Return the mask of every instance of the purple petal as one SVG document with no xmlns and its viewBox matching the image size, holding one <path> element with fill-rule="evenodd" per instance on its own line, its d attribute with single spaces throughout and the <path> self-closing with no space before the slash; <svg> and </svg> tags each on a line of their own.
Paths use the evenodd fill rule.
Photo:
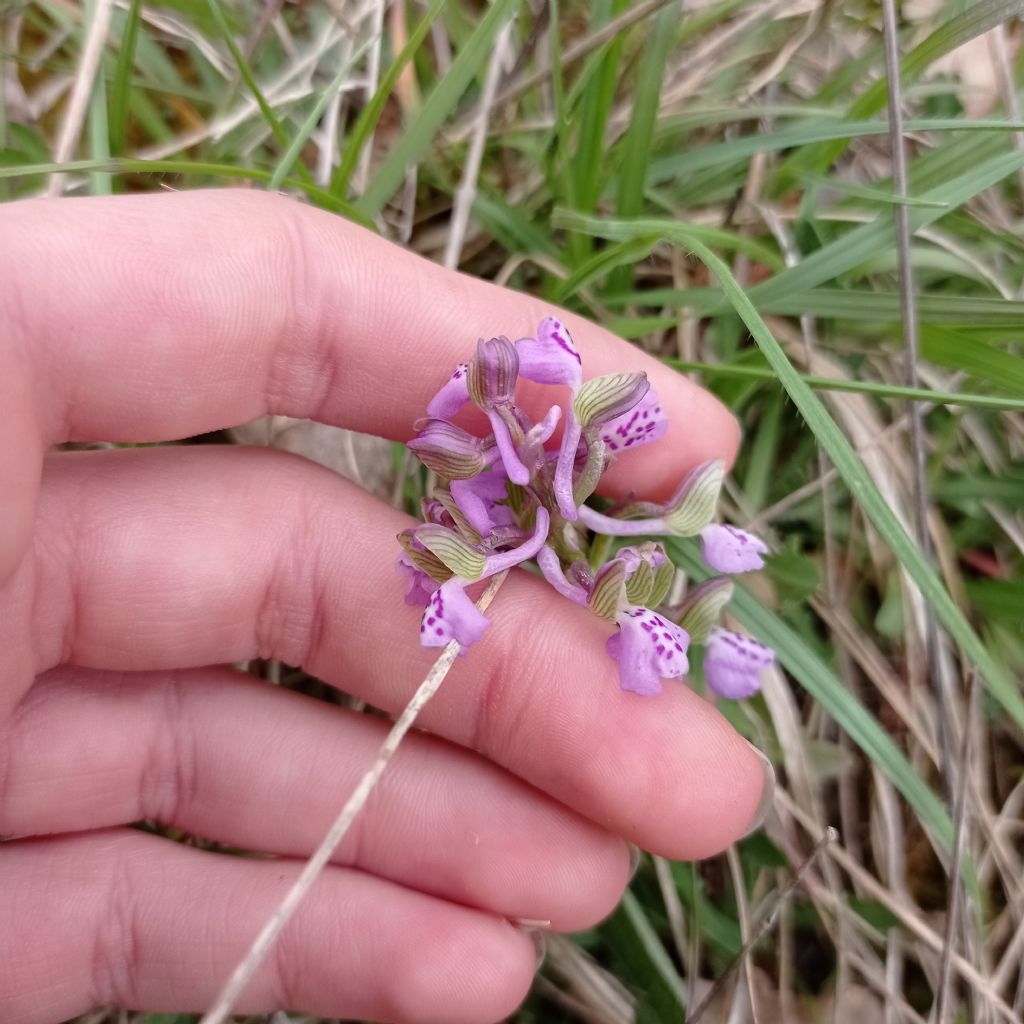
<svg viewBox="0 0 1024 1024">
<path fill-rule="evenodd" d="M 455 369 L 450 378 L 430 402 L 427 407 L 427 415 L 432 418 L 451 419 L 469 400 L 467 385 L 468 364 L 460 363 Z"/>
<path fill-rule="evenodd" d="M 656 440 L 664 435 L 667 429 L 668 421 L 661 402 L 652 388 L 637 405 L 628 412 L 604 425 L 601 434 L 609 452 L 614 453 L 625 451 Z"/>
<path fill-rule="evenodd" d="M 561 595 L 578 604 L 586 606 L 588 599 L 588 591 L 582 586 L 569 580 L 562 569 L 560 560 L 556 552 L 551 547 L 545 546 L 538 552 L 536 560 L 547 582 Z"/>
<path fill-rule="evenodd" d="M 405 603 L 409 605 L 422 607 L 428 603 L 432 595 L 440 585 L 428 575 L 412 563 L 404 553 L 396 559 L 395 567 L 398 573 L 406 579 Z"/>
<path fill-rule="evenodd" d="M 760 672 L 774 664 L 775 652 L 747 635 L 714 628 L 709 635 L 704 661 L 704 670 L 709 688 L 718 696 L 729 699 L 739 699 L 751 696 L 761 688 Z"/>
<path fill-rule="evenodd" d="M 519 361 L 519 372 L 522 377 L 543 384 L 566 384 L 573 388 L 578 387 L 582 380 L 581 359 L 564 324 L 555 317 L 546 317 L 539 326 L 537 339 L 528 338 L 520 339 L 516 344 Z"/>
<path fill-rule="evenodd" d="M 522 485 L 528 484 L 530 480 L 530 472 L 518 457 L 508 426 L 497 411 L 489 410 L 487 414 L 500 455 L 501 462 L 507 475 L 512 482 Z"/>
<path fill-rule="evenodd" d="M 578 517 L 578 509 L 573 496 L 574 472 L 575 463 L 581 437 L 582 429 L 574 414 L 570 411 L 565 427 L 558 455 L 554 479 L 554 492 L 560 513 L 567 521 L 575 521 Z"/>
<path fill-rule="evenodd" d="M 507 497 L 507 479 L 499 472 L 481 473 L 469 480 L 455 480 L 450 483 L 450 490 L 453 500 L 475 530 L 483 537 L 487 537 L 495 527 L 512 525 L 515 521 L 515 517 L 511 509 L 499 503 Z"/>
<path fill-rule="evenodd" d="M 438 588 L 431 596 L 422 617 L 420 628 L 420 643 L 426 647 L 443 647 L 454 639 L 466 648 L 479 640 L 489 625 L 489 620 L 479 611 L 463 589 L 463 581 L 452 579 Z"/>
<path fill-rule="evenodd" d="M 768 551 L 767 545 L 755 535 L 732 526 L 721 524 L 712 524 L 701 530 L 702 556 L 707 565 L 719 572 L 728 573 L 739 573 L 760 569 L 765 565 L 761 556 Z"/>
<path fill-rule="evenodd" d="M 680 678 L 686 674 L 689 667 L 686 652 L 690 639 L 683 629 L 649 609 L 631 606 L 626 608 L 616 617 L 621 631 L 609 638 L 605 649 L 619 664 L 620 688 L 641 695 L 652 695 L 660 692 L 662 678 Z"/>
<path fill-rule="evenodd" d="M 532 558 L 539 552 L 547 537 L 550 524 L 550 515 L 543 506 L 536 508 L 536 516 L 533 534 L 519 546 L 511 550 L 487 556 L 483 577 L 490 576 L 519 564 Z"/>
</svg>

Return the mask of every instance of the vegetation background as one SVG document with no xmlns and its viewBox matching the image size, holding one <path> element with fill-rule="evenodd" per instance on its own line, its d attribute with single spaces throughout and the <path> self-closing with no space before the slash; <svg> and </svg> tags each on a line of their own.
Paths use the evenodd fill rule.
<svg viewBox="0 0 1024 1024">
<path fill-rule="evenodd" d="M 164 0 L 1 0 L 0 198 L 240 185 L 282 190 L 367 225 L 430 258 L 577 309 L 704 381 L 742 417 L 747 441 L 728 491 L 727 514 L 770 538 L 776 553 L 732 603 L 734 619 L 780 653 L 761 697 L 724 710 L 779 765 L 780 787 L 767 827 L 718 859 L 697 865 L 646 860 L 618 912 L 593 932 L 551 941 L 546 965 L 517 1021 L 651 1022 L 1020 1021 L 1024 1016 L 1024 732 L 1024 368 L 1019 334 L 1024 323 L 1024 127 L 1020 110 L 1022 2 L 1000 0 L 745 0 Z M 235 436 L 289 447 L 331 464 L 399 503 L 413 504 L 424 482 L 400 450 L 328 428 L 277 419 L 249 425 Z M 906 119 L 899 134 L 887 114 L 887 41 L 902 55 L 895 98 Z M 253 666 L 283 684 L 317 691 L 317 683 L 282 665 Z M 99 1011 L 87 1021 L 191 1021 Z M 690 548 L 671 549 L 683 569 L 699 571 Z"/>
</svg>

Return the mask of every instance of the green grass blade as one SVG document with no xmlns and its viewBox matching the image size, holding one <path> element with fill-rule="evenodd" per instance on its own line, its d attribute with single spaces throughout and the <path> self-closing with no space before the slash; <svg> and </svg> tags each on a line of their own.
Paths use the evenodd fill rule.
<svg viewBox="0 0 1024 1024">
<path fill-rule="evenodd" d="M 431 26 L 446 6 L 449 0 L 433 0 L 432 4 L 410 34 L 406 44 L 381 78 L 377 90 L 361 112 L 345 144 L 339 165 L 332 177 L 329 189 L 330 193 L 343 198 L 347 195 L 351 178 L 356 169 L 364 147 L 379 120 L 387 102 L 401 74 L 425 40 Z"/>
<path fill-rule="evenodd" d="M 744 161 L 757 154 L 784 150 L 817 142 L 888 135 L 888 122 L 878 120 L 842 121 L 815 118 L 807 123 L 770 132 L 747 135 L 721 143 L 705 145 L 651 162 L 649 184 L 670 181 L 702 171 L 718 168 Z M 978 120 L 943 118 L 907 120 L 904 124 L 905 132 L 994 132 L 1019 131 L 1024 126 L 1021 122 L 996 119 Z M 820 177 L 824 174 L 801 170 L 801 178 Z"/>
<path fill-rule="evenodd" d="M 1011 393 L 1024 396 L 1024 359 L 1011 353 L 980 342 L 962 333 L 933 327 L 922 328 L 921 351 L 924 358 L 943 366 L 964 371 L 976 378 L 990 382 Z"/>
<path fill-rule="evenodd" d="M 602 927 L 602 931 L 610 938 L 636 990 L 644 996 L 638 1019 L 659 1024 L 678 1024 L 685 1019 L 684 984 L 639 900 L 627 890 L 614 914 Z"/>
<path fill-rule="evenodd" d="M 110 158 L 110 145 L 106 83 L 102 70 L 102 59 L 94 80 L 88 108 L 86 128 L 90 158 L 101 163 Z M 110 173 L 100 168 L 89 173 L 89 183 L 90 193 L 94 195 L 109 195 L 113 192 Z M 84 11 L 86 24 L 90 24 L 95 16 L 95 0 L 86 0 Z"/>
<path fill-rule="evenodd" d="M 936 60 L 1024 11 L 1023 0 L 972 0 L 956 15 L 938 28 L 901 58 L 901 79 L 908 84 Z M 784 191 L 807 169 L 823 174 L 846 148 L 846 141 L 838 141 L 800 152 L 780 167 L 776 176 L 776 192 Z M 850 120 L 862 119 L 879 113 L 885 107 L 887 94 L 887 77 L 881 76 L 851 104 L 847 114 Z"/>
<path fill-rule="evenodd" d="M 794 630 L 760 602 L 741 582 L 737 581 L 729 610 L 751 634 L 774 649 L 780 662 L 791 676 L 799 682 L 886 775 L 913 808 L 921 822 L 927 826 L 944 849 L 952 850 L 953 824 L 940 798 L 921 778 L 878 721 Z M 666 549 L 673 561 L 696 580 L 706 579 L 710 574 L 700 558 L 693 543 L 671 538 L 666 544 Z"/>
<path fill-rule="evenodd" d="M 934 391 L 930 389 L 890 385 L 875 382 L 800 375 L 802 381 L 814 390 L 869 394 L 881 399 L 893 399 L 923 401 L 944 405 L 952 405 L 1004 411 L 1024 411 L 1024 399 L 1018 399 L 968 393 Z M 706 375 L 738 379 L 765 380 L 782 386 L 775 372 L 767 367 L 720 363 L 714 364 L 665 358 L 664 362 L 681 372 L 698 372 Z M 666 317 L 665 326 L 671 326 L 677 321 Z"/>
<path fill-rule="evenodd" d="M 977 668 L 991 693 L 1020 727 L 1024 729 L 1024 700 L 1017 686 L 984 646 L 922 553 L 876 486 L 849 442 L 820 401 L 799 375 L 743 290 L 735 280 L 726 264 L 693 235 L 678 225 L 670 225 L 664 237 L 692 251 L 712 272 L 781 383 L 863 510 L 919 589 L 951 636 Z M 566 213 L 560 220 L 569 221 L 575 230 L 590 230 L 599 235 L 605 233 L 607 226 L 600 221 Z"/>
<path fill-rule="evenodd" d="M 895 245 L 895 232 L 891 216 L 887 212 L 873 221 L 860 225 L 822 247 L 795 266 L 786 269 L 751 288 L 748 301 L 757 305 L 764 305 L 808 291 L 853 269 Z M 931 189 L 922 196 L 930 205 L 909 210 L 911 228 L 915 231 L 935 221 L 1024 166 L 1024 151 L 1014 150 L 990 159 L 938 187 Z M 605 237 L 620 240 L 641 237 L 683 238 L 683 228 L 676 222 L 658 218 L 645 218 L 626 221 L 590 219 L 588 229 Z M 555 211 L 554 218 L 559 226 L 583 230 L 579 225 L 586 219 L 569 211 Z M 697 237 L 688 227 L 684 237 Z"/>
<path fill-rule="evenodd" d="M 454 109 L 474 76 L 490 55 L 492 46 L 499 31 L 512 15 L 520 0 L 494 0 L 454 60 L 448 72 L 435 86 L 400 139 L 377 172 L 357 206 L 370 218 L 378 213 L 399 188 L 409 168 L 415 164 L 435 139 L 441 125 Z"/>
<path fill-rule="evenodd" d="M 286 150 L 289 142 L 286 131 L 259 87 L 248 61 L 242 53 L 235 40 L 234 35 L 226 17 L 220 0 L 208 0 L 210 11 L 243 80 L 256 101 L 262 115 L 279 145 Z M 312 177 L 305 165 L 299 163 L 297 173 L 302 180 L 312 184 Z"/>
<path fill-rule="evenodd" d="M 109 126 L 110 146 L 112 155 L 120 155 L 124 152 L 127 126 L 131 103 L 134 61 L 141 20 L 142 0 L 131 0 L 123 25 L 118 51 L 113 81 L 111 86 Z"/>
<path fill-rule="evenodd" d="M 800 263 L 751 288 L 751 301 L 768 302 L 801 291 L 805 291 L 832 280 L 874 257 L 881 251 L 895 247 L 895 231 L 892 217 L 886 212 L 873 221 L 853 229 L 834 241 L 825 245 Z M 1000 155 L 925 193 L 920 198 L 953 208 L 961 205 L 1024 166 L 1024 151 L 1015 150 Z M 916 231 L 942 217 L 947 211 L 940 208 L 914 207 L 908 211 L 912 231 Z"/>
<path fill-rule="evenodd" d="M 576 209 L 585 212 L 595 211 L 603 189 L 608 167 L 604 158 L 607 124 L 619 77 L 619 67 L 626 34 L 621 32 L 591 58 L 589 65 L 595 69 L 588 79 L 579 104 L 579 131 L 569 171 L 573 178 L 572 192 Z M 628 0 L 593 0 L 591 30 L 599 28 L 624 11 Z M 588 259 L 592 251 L 592 240 L 585 234 L 569 235 L 567 242 L 570 265 L 576 266 Z"/>
<path fill-rule="evenodd" d="M 896 292 L 855 288 L 846 289 L 819 287 L 764 300 L 755 293 L 750 296 L 761 314 L 792 316 L 808 316 L 867 323 L 896 323 L 899 319 L 899 297 Z M 994 328 L 1024 332 L 1024 301 L 985 296 L 934 293 L 919 295 L 919 322 L 980 328 Z M 705 288 L 679 289 L 659 288 L 601 297 L 604 304 L 610 308 L 633 306 L 685 308 L 704 315 L 717 314 L 728 308 L 728 303 L 717 289 Z"/>
<path fill-rule="evenodd" d="M 643 209 L 647 175 L 652 151 L 665 67 L 675 42 L 680 10 L 674 5 L 668 5 L 650 25 L 648 42 L 639 71 L 633 99 L 631 122 L 621 143 L 624 153 L 623 162 L 619 173 L 616 203 L 616 212 L 619 217 L 637 216 Z M 629 287 L 633 277 L 631 267 L 620 267 L 610 276 L 610 287 L 617 290 Z"/>
<path fill-rule="evenodd" d="M 114 158 L 105 161 L 85 160 L 31 164 L 15 163 L 0 167 L 0 180 L 58 173 L 87 173 L 100 170 L 115 174 L 166 174 L 203 176 L 269 182 L 272 173 L 262 169 L 240 167 L 235 165 L 182 160 L 145 160 L 126 158 Z M 283 184 L 303 191 L 314 205 L 339 214 L 365 227 L 375 230 L 373 223 L 351 204 L 314 185 L 288 178 Z"/>
<path fill-rule="evenodd" d="M 342 64 L 332 81 L 322 90 L 309 114 L 288 146 L 278 163 L 268 184 L 270 190 L 278 190 L 282 182 L 297 160 L 303 148 L 315 129 L 328 105 L 346 81 L 352 68 L 375 41 L 371 39 L 366 41 L 351 54 Z"/>
</svg>

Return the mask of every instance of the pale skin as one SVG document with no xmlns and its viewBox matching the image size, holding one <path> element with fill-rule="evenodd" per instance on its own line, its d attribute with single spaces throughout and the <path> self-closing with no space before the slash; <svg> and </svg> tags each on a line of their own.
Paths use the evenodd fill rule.
<svg viewBox="0 0 1024 1024">
<path fill-rule="evenodd" d="M 197 1011 L 208 1005 L 351 791 L 384 736 L 385 723 L 267 685 L 225 666 L 250 658 L 278 658 L 394 714 L 405 704 L 437 654 L 418 647 L 417 618 L 391 568 L 406 517 L 313 463 L 268 450 L 195 446 L 52 453 L 65 441 L 168 442 L 275 412 L 406 440 L 433 393 L 483 334 L 527 335 L 552 308 L 538 300 L 440 269 L 338 218 L 265 193 L 222 192 L 26 202 L 0 208 L 0 574 L 0 802 L 0 854 L 0 1024 L 50 1024 L 107 1003 L 152 1011 Z M 490 609 L 493 628 L 452 671 L 349 836 L 242 999 L 240 1011 L 296 1010 L 331 1017 L 476 1024 L 503 1018 L 525 997 L 536 964 L 533 941 L 513 920 L 549 921 L 553 930 L 581 930 L 611 912 L 629 879 L 629 843 L 671 858 L 707 857 L 743 835 L 754 817 L 764 785 L 761 761 L 709 703 L 674 681 L 653 699 L 620 692 L 604 643 L 609 627 L 523 572 L 513 572 Z M 623 459 L 607 476 L 612 490 L 662 498 L 699 461 L 736 455 L 737 424 L 713 397 L 595 325 L 564 313 L 589 375 L 645 368 L 671 419 L 666 438 Z M 143 818 L 278 859 L 241 858 L 195 850 L 125 827 Z"/>
</svg>

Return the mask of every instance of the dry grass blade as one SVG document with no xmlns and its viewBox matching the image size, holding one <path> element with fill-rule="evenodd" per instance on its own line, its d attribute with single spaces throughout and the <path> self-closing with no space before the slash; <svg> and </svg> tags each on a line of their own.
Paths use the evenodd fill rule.
<svg viewBox="0 0 1024 1024">
<path fill-rule="evenodd" d="M 463 176 L 456 192 L 444 258 L 444 266 L 457 269 L 476 191 L 479 172 L 487 136 L 487 129 L 504 62 L 509 54 L 511 38 L 512 22 L 510 21 L 499 31 L 488 67 L 481 98 L 478 107 L 477 116 L 463 170 Z"/>
<path fill-rule="evenodd" d="M 63 163 L 71 159 L 81 134 L 90 97 L 110 26 L 114 0 L 95 0 L 91 18 L 86 26 L 86 38 L 77 68 L 69 102 L 64 115 L 54 149 L 54 162 Z M 63 174 L 55 174 L 51 178 L 47 191 L 48 196 L 57 196 L 63 191 L 64 179 Z"/>
<path fill-rule="evenodd" d="M 344 806 L 322 842 L 306 863 L 302 871 L 228 980 L 210 1009 L 201 1018 L 200 1024 L 222 1024 L 253 977 L 276 940 L 328 862 L 368 799 L 392 757 L 422 710 L 440 687 L 461 649 L 457 641 L 452 641 L 445 648 L 387 735 L 375 759 Z M 508 574 L 507 569 L 493 578 L 477 603 L 479 611 L 486 611 Z"/>
</svg>

